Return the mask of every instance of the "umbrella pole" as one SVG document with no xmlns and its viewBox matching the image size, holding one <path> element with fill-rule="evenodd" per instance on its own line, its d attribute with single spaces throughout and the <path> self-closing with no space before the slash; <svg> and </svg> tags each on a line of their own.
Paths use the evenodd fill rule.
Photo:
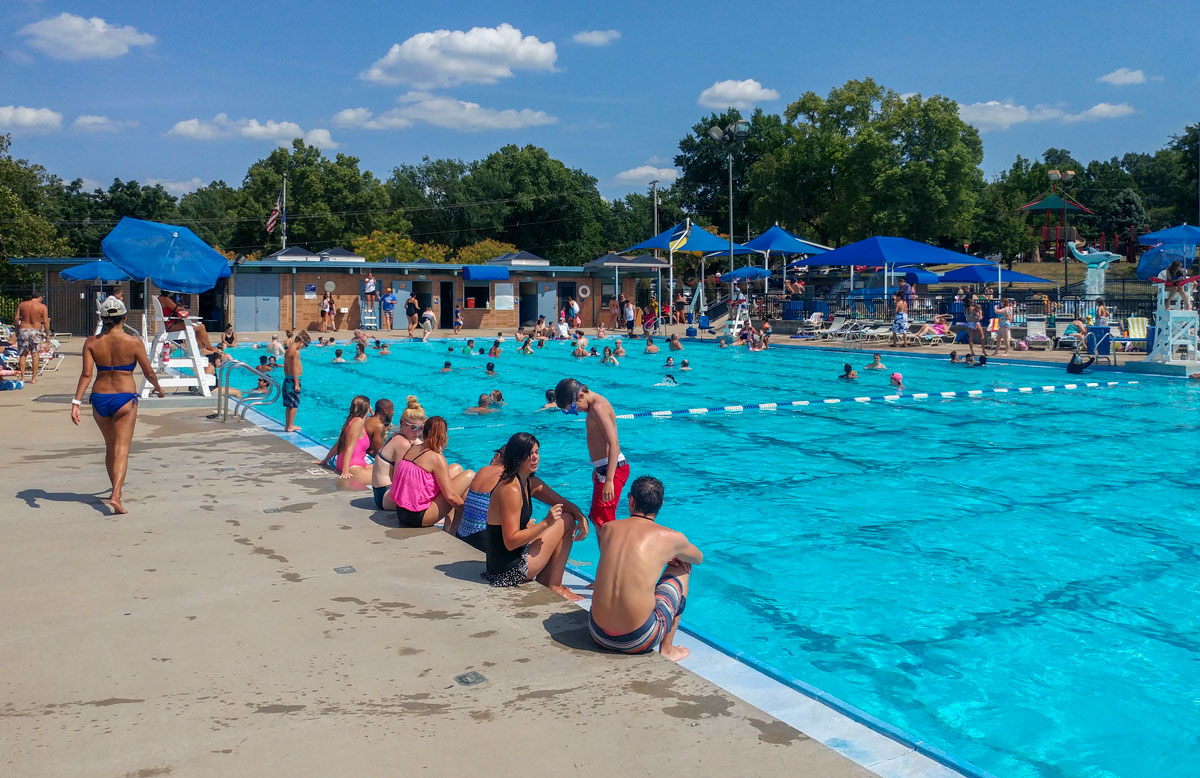
<svg viewBox="0 0 1200 778">
<path fill-rule="evenodd" d="M 668 312 L 672 312 L 674 308 L 673 298 L 675 293 L 674 289 L 673 270 L 673 250 L 669 250 L 669 290 L 667 296 L 672 299 L 664 300 Z M 672 321 L 673 313 L 669 313 L 668 322 Z"/>
</svg>

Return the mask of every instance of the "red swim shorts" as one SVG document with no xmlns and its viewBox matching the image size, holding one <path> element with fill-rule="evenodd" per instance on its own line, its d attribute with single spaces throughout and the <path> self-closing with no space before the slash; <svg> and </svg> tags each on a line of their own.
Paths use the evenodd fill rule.
<svg viewBox="0 0 1200 778">
<path fill-rule="evenodd" d="M 605 502 L 602 497 L 602 492 L 607 471 L 607 466 L 593 469 L 593 492 L 589 518 L 597 528 L 616 519 L 616 510 L 619 503 L 623 488 L 629 476 L 630 469 L 627 461 L 623 461 L 618 464 L 614 476 L 614 493 L 611 501 Z"/>
</svg>

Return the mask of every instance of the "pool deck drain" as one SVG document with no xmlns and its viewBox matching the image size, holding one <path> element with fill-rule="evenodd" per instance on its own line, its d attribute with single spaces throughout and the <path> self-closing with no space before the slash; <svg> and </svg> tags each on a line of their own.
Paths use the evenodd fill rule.
<svg viewBox="0 0 1200 778">
<path fill-rule="evenodd" d="M 688 636 L 693 653 L 682 667 L 659 657 L 626 657 L 597 652 L 587 636 L 585 613 L 537 586 L 495 591 L 480 584 L 481 555 L 440 532 L 395 529 L 387 515 L 369 510 L 370 492 L 350 490 L 329 474 L 312 475 L 291 441 L 312 450 L 312 441 L 206 421 L 202 410 L 142 410 L 131 463 L 126 517 L 110 517 L 94 495 L 104 493 L 102 442 L 90 418 L 75 429 L 61 404 L 30 405 L 29 391 L 0 395 L 0 420 L 12 440 L 0 458 L 10 491 L 0 521 L 7 540 L 0 551 L 1 615 L 8 626 L 1 641 L 0 758 L 5 774 L 27 776 L 199 775 L 367 775 L 424 770 L 433 777 L 469 774 L 582 775 L 686 773 L 695 775 L 952 776 L 954 772 Z M 76 376 L 70 359 L 63 370 L 34 389 L 68 392 Z M 522 746 L 534 737 L 551 746 L 532 759 Z M 455 679 L 473 672 L 487 680 L 464 688 Z M 859 765 L 817 741 L 836 741 Z M 351 560 L 355 575 L 338 574 Z"/>
</svg>

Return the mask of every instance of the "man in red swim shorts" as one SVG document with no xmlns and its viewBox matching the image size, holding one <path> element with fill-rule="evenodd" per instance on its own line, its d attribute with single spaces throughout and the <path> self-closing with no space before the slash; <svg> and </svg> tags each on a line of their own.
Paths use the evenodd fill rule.
<svg viewBox="0 0 1200 778">
<path fill-rule="evenodd" d="M 616 510 L 623 487 L 628 479 L 630 470 L 627 461 L 620 450 L 614 410 L 610 402 L 600 394 L 592 392 L 575 379 L 567 378 L 559 382 L 555 390 L 555 405 L 566 414 L 576 415 L 582 412 L 586 414 L 586 429 L 588 453 L 592 465 L 593 495 L 588 517 L 598 530 L 606 523 L 616 519 Z"/>
</svg>

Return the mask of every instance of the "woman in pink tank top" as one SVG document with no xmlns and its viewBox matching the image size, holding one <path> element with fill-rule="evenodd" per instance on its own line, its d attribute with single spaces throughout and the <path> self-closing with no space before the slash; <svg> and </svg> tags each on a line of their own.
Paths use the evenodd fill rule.
<svg viewBox="0 0 1200 778">
<path fill-rule="evenodd" d="M 448 464 L 443 454 L 448 439 L 446 422 L 441 416 L 433 416 L 426 420 L 423 429 L 422 444 L 412 446 L 396 464 L 390 494 L 391 499 L 395 503 L 398 522 L 401 527 L 429 527 L 446 518 L 443 529 L 453 535 L 456 531 L 464 496 L 474 476 L 474 471 L 464 470 L 459 464 Z"/>
</svg>

